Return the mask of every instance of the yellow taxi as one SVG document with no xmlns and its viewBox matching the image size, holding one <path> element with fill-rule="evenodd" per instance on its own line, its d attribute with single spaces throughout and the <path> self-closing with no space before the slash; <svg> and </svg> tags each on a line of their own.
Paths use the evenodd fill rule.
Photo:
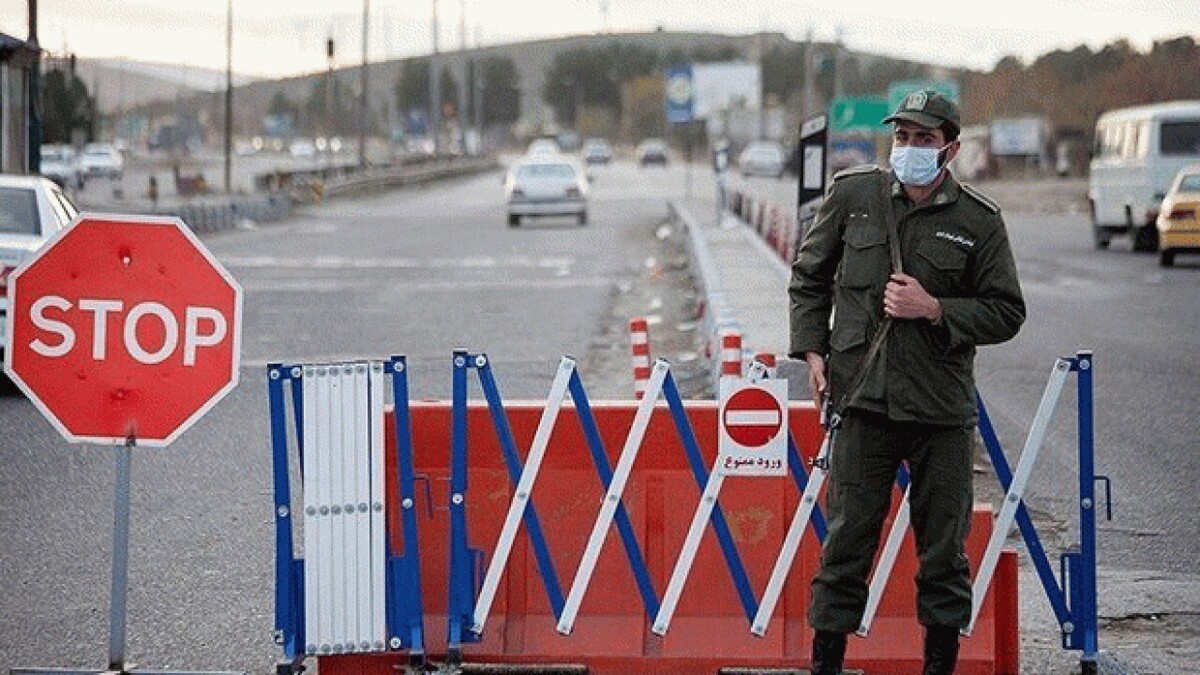
<svg viewBox="0 0 1200 675">
<path fill-rule="evenodd" d="M 1177 253 L 1193 253 L 1200 254 L 1200 164 L 1183 168 L 1176 176 L 1162 202 L 1156 222 L 1159 235 L 1159 246 L 1160 264 L 1165 267 L 1172 266 Z"/>
</svg>

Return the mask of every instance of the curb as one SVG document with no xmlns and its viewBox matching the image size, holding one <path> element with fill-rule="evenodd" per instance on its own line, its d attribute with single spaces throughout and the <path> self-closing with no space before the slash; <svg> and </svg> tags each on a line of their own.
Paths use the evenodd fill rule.
<svg viewBox="0 0 1200 675">
<path fill-rule="evenodd" d="M 682 225 L 682 234 L 688 237 L 689 262 L 703 307 L 704 336 L 707 347 L 701 355 L 707 361 L 713 391 L 719 391 L 720 369 L 720 337 L 723 330 L 732 329 L 743 333 L 743 322 L 733 307 L 729 295 L 711 258 L 706 228 L 680 200 L 668 200 L 669 221 Z M 790 268 L 779 255 L 749 224 L 730 212 L 724 212 L 722 227 L 736 230 L 754 256 L 751 266 L 760 267 L 773 277 L 785 282 L 790 278 Z M 789 397 L 796 400 L 808 400 L 807 365 L 801 360 L 788 359 L 785 354 L 778 354 L 776 360 L 776 377 L 793 380 L 799 384 L 790 388 Z M 752 340 L 744 340 L 743 363 L 755 356 Z"/>
</svg>

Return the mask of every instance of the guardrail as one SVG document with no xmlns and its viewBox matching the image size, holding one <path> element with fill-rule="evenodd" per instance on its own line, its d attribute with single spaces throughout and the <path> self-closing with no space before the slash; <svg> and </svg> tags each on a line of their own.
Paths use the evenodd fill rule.
<svg viewBox="0 0 1200 675">
<path fill-rule="evenodd" d="M 671 222 L 681 226 L 680 234 L 688 238 L 689 263 L 695 272 L 694 277 L 699 295 L 702 300 L 701 315 L 707 347 L 703 355 L 709 362 L 715 391 L 720 377 L 721 336 L 723 332 L 730 331 L 742 332 L 742 325 L 735 312 L 719 272 L 710 254 L 705 230 L 698 219 L 685 207 L 674 199 L 668 202 L 668 217 Z"/>
<path fill-rule="evenodd" d="M 254 181 L 256 188 L 260 190 L 285 192 L 298 203 L 317 203 L 330 197 L 354 195 L 375 190 L 387 189 L 495 169 L 499 166 L 495 158 L 484 158 L 443 158 L 364 167 L 337 165 L 299 170 L 281 170 L 259 174 Z"/>
<path fill-rule="evenodd" d="M 729 193 L 728 203 L 729 211 L 755 232 L 762 241 L 786 264 L 791 264 L 815 213 L 809 213 L 802 219 L 778 205 L 761 196 L 738 190 L 734 190 Z"/>
<path fill-rule="evenodd" d="M 273 193 L 268 195 L 260 195 L 208 202 L 186 202 L 178 205 L 156 209 L 156 213 L 177 216 L 196 232 L 209 232 L 231 229 L 246 220 L 262 222 L 278 220 L 291 214 L 293 204 L 291 196 L 281 193 Z"/>
</svg>

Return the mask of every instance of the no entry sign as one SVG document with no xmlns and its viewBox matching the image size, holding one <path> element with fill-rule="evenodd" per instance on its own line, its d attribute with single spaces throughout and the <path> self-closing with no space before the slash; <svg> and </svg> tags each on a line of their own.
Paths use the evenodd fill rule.
<svg viewBox="0 0 1200 675">
<path fill-rule="evenodd" d="M 726 388 L 719 407 L 719 419 L 718 470 L 727 475 L 785 475 L 787 468 L 787 380 L 765 380 L 758 383 L 739 379 Z"/>
<path fill-rule="evenodd" d="M 236 385 L 238 375 L 242 295 L 239 285 L 179 219 L 84 214 L 66 228 L 10 277 L 6 369 L 16 382 L 69 441 L 120 444 L 133 437 L 139 445 L 166 446 Z"/>
</svg>

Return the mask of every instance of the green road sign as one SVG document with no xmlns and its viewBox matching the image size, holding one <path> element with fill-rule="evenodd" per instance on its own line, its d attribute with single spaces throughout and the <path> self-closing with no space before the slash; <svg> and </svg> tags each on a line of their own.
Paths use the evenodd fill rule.
<svg viewBox="0 0 1200 675">
<path fill-rule="evenodd" d="M 889 113 L 899 108 L 905 96 L 914 91 L 921 90 L 931 90 L 939 92 L 956 103 L 960 103 L 958 82 L 946 80 L 904 80 L 891 82 L 888 89 L 887 104 Z"/>
<path fill-rule="evenodd" d="M 875 133 L 882 133 L 888 131 L 882 121 L 893 108 L 889 106 L 887 99 L 881 96 L 856 96 L 834 98 L 829 107 L 830 130 L 834 132 L 842 132 L 857 131 Z"/>
</svg>

